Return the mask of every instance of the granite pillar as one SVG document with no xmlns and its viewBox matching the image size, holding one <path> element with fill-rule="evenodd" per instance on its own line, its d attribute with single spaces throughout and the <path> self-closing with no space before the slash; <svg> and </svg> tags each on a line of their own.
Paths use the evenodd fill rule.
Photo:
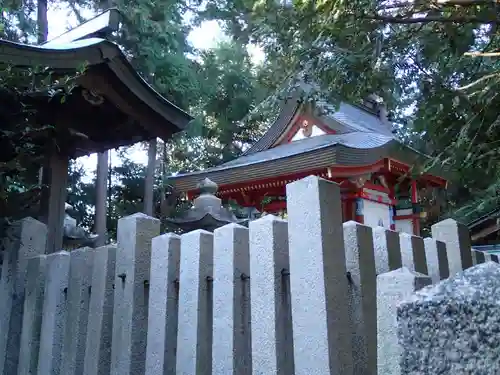
<svg viewBox="0 0 500 375">
<path fill-rule="evenodd" d="M 500 263 L 499 256 L 498 254 L 490 254 L 490 260 L 496 263 Z"/>
<path fill-rule="evenodd" d="M 176 375 L 176 357 L 178 310 L 177 282 L 179 277 L 181 238 L 177 235 L 169 233 L 153 238 L 152 242 L 150 286 L 150 293 L 146 363 L 146 375 Z"/>
<path fill-rule="evenodd" d="M 400 357 L 402 352 L 402 348 L 398 342 L 397 309 L 398 304 L 407 299 L 416 291 L 432 283 L 432 281 L 428 276 L 412 272 L 407 267 L 396 270 L 377 276 L 377 375 L 401 375 Z"/>
<path fill-rule="evenodd" d="M 472 374 L 495 375 L 500 373 L 500 344 L 498 337 L 500 326 L 500 266 L 493 262 L 487 262 L 457 273 L 436 285 L 423 288 L 398 306 L 398 333 L 402 351 L 400 364 L 401 374 L 410 375 L 433 374 Z"/>
<path fill-rule="evenodd" d="M 349 274 L 348 282 L 349 300 L 349 312 L 353 353 L 354 374 L 359 375 L 375 374 L 377 359 L 376 295 L 376 276 L 372 229 L 353 221 L 349 221 L 343 224 L 346 261 L 346 269 Z"/>
<path fill-rule="evenodd" d="M 486 262 L 485 253 L 481 251 L 473 250 L 472 251 L 472 255 L 473 265 L 476 265 L 481 264 Z"/>
<path fill-rule="evenodd" d="M 116 258 L 116 253 L 117 249 L 115 245 L 108 245 L 96 249 L 94 255 L 94 265 L 92 271 L 87 332 L 86 347 L 84 361 L 84 375 L 109 375 L 110 371 L 113 322 L 114 289 Z"/>
<path fill-rule="evenodd" d="M 19 358 L 20 358 L 17 375 L 32 375 L 37 373 L 38 362 L 40 346 L 40 335 L 42 320 L 42 313 L 44 301 L 44 293 L 47 271 L 47 257 L 43 255 L 28 259 L 26 287 L 24 306 L 24 310 L 20 343 Z"/>
<path fill-rule="evenodd" d="M 267 215 L 262 218 L 249 223 L 250 253 L 250 277 L 251 311 L 252 363 L 253 374 L 279 375 L 300 374 L 294 371 L 293 348 L 290 295 L 290 275 L 288 245 L 288 233 L 287 222 L 272 215 Z"/>
<path fill-rule="evenodd" d="M 338 185 L 316 177 L 311 176 L 287 185 L 287 205 L 289 224 L 290 256 L 290 270 L 293 326 L 293 343 L 295 370 L 295 375 L 332 374 L 353 374 L 353 365 L 351 335 L 348 311 L 348 280 L 346 276 L 346 258 L 344 248 L 344 241 L 340 189 Z M 270 268 L 268 272 L 260 276 L 261 288 L 269 288 L 272 262 L 269 251 L 271 236 L 255 225 L 254 235 L 250 232 L 255 249 L 251 266 L 253 279 L 253 268 L 263 264 Z M 252 341 L 255 333 L 261 335 L 261 343 L 254 344 L 254 354 L 268 342 L 275 345 L 271 338 L 266 338 L 259 331 L 263 331 L 270 322 L 255 324 L 255 320 L 269 319 L 269 309 L 273 301 L 260 301 L 260 290 L 252 287 Z M 280 245 L 286 251 L 286 224 L 276 220 L 267 223 L 262 222 L 261 226 L 274 224 L 282 233 L 275 229 L 274 245 Z M 266 360 L 266 367 L 271 362 L 274 351 L 266 350 L 258 356 L 269 356 L 260 362 L 254 361 L 254 368 Z M 254 302 L 261 305 L 254 320 Z M 262 371 L 262 375 L 276 373 L 274 367 L 270 372 Z M 279 374 L 292 374 L 286 371 Z M 266 291 L 270 295 L 272 290 Z"/>
<path fill-rule="evenodd" d="M 427 263 L 428 275 L 432 280 L 433 283 L 436 283 L 440 281 L 449 277 L 449 268 L 446 249 L 446 245 L 444 242 L 438 241 L 432 238 L 425 238 L 424 240 L 425 254 Z"/>
<path fill-rule="evenodd" d="M 467 226 L 464 225 L 452 219 L 447 219 L 431 226 L 433 239 L 435 239 L 446 243 L 447 252 L 449 265 L 450 275 L 454 275 L 454 274 L 472 266 L 472 256 L 470 235 Z"/>
<path fill-rule="evenodd" d="M 419 237 L 406 233 L 400 233 L 401 254 L 402 258 L 402 265 L 412 271 L 417 273 L 428 274 L 427 262 L 423 238 Z"/>
<path fill-rule="evenodd" d="M 212 374 L 251 375 L 252 371 L 251 364 L 250 283 L 249 236 L 248 229 L 236 224 L 229 224 L 214 231 L 214 288 L 213 292 L 214 304 L 213 338 L 212 355 Z"/>
<path fill-rule="evenodd" d="M 10 375 L 17 372 L 20 358 L 19 354 L 24 308 L 26 271 L 28 264 L 28 258 L 43 254 L 45 250 L 47 235 L 47 227 L 42 223 L 32 218 L 26 218 L 14 223 L 8 228 L 6 236 L 3 240 L 3 261 L 0 266 L 2 269 L 0 281 L 0 374 Z"/>
<path fill-rule="evenodd" d="M 53 253 L 47 256 L 47 273 L 44 294 L 44 299 L 40 339 L 40 347 L 37 374 L 42 375 L 48 374 L 53 375 L 66 375 L 61 370 L 61 364 L 65 329 L 68 306 L 67 296 L 70 265 L 70 253 L 65 251 Z"/>
<path fill-rule="evenodd" d="M 113 326 L 111 358 L 111 375 L 131 375 L 144 374 L 145 370 L 146 346 L 147 339 L 150 265 L 151 259 L 151 243 L 153 238 L 159 235 L 160 229 L 160 221 L 141 213 L 137 213 L 127 217 L 122 218 L 118 221 L 117 244 L 113 316 Z"/>
<path fill-rule="evenodd" d="M 399 233 L 387 229 L 383 227 L 377 227 L 372 229 L 373 239 L 373 244 L 375 255 L 375 260 L 376 274 L 378 275 L 402 267 L 402 261 L 401 254 Z"/>
<path fill-rule="evenodd" d="M 180 275 L 179 280 L 179 310 L 177 344 L 176 375 L 211 375 L 212 367 L 212 354 L 211 350 L 212 344 L 213 302 L 212 298 L 213 264 L 213 234 L 203 230 L 198 230 L 181 235 Z"/>
<path fill-rule="evenodd" d="M 82 375 L 83 371 L 86 345 L 88 315 L 89 311 L 90 291 L 94 251 L 90 248 L 83 248 L 70 251 L 70 267 L 67 296 L 68 309 L 66 318 L 65 335 L 63 345 L 63 351 L 61 373 L 65 375 Z"/>
</svg>

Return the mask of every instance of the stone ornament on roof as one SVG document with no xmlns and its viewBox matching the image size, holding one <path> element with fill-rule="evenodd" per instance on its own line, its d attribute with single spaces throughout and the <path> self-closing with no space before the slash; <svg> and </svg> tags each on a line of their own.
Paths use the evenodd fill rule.
<svg viewBox="0 0 500 375">
<path fill-rule="evenodd" d="M 179 218 L 167 218 L 166 221 L 184 231 L 188 231 L 200 229 L 211 231 L 226 224 L 239 222 L 235 215 L 228 209 L 222 205 L 221 199 L 216 196 L 218 189 L 218 185 L 207 177 L 197 184 L 200 195 L 194 199 L 192 208 L 186 211 Z"/>
<path fill-rule="evenodd" d="M 206 178 L 200 182 L 197 186 L 200 191 L 200 195 L 209 194 L 209 195 L 213 195 L 215 196 L 218 190 L 218 185 L 214 182 L 208 178 Z"/>
</svg>

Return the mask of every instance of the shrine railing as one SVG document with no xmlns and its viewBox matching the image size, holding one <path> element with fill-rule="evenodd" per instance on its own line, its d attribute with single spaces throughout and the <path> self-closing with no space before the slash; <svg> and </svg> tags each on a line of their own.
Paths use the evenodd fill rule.
<svg viewBox="0 0 500 375">
<path fill-rule="evenodd" d="M 213 232 L 196 231 L 182 235 L 160 234 L 160 221 L 139 213 L 119 220 L 117 245 L 41 255 L 45 249 L 46 227 L 30 217 L 18 223 L 9 239 L 5 239 L 0 279 L 0 374 L 126 375 L 205 374 L 229 375 L 262 374 L 304 375 L 325 374 L 396 374 L 400 366 L 396 322 L 396 304 L 424 285 L 435 283 L 486 259 L 483 253 L 472 253 L 467 229 L 453 220 L 446 220 L 431 227 L 433 237 L 425 239 L 380 228 L 372 228 L 353 222 L 342 223 L 340 190 L 338 185 L 311 176 L 287 186 L 288 221 L 269 215 L 251 222 L 248 229 L 232 223 Z"/>
</svg>

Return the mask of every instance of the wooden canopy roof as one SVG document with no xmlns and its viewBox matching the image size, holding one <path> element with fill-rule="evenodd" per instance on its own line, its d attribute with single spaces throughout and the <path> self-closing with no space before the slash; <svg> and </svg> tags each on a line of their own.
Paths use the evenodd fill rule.
<svg viewBox="0 0 500 375">
<path fill-rule="evenodd" d="M 37 46 L 27 45 L 0 40 L 0 62 L 18 67 L 48 67 L 49 71 L 60 77 L 77 73 L 86 64 L 84 72 L 75 79 L 76 88 L 63 101 L 49 98 L 45 91 L 32 96 L 26 101 L 36 109 L 36 121 L 41 124 L 54 125 L 54 131 L 46 135 L 45 141 L 55 139 L 59 150 L 72 158 L 155 138 L 169 139 L 171 135 L 184 129 L 191 120 L 191 116 L 170 102 L 153 89 L 136 71 L 116 44 L 104 39 L 96 38 L 90 38 L 66 43 Z M 1 112 L 10 111 L 4 105 Z"/>
<path fill-rule="evenodd" d="M 408 166 L 422 163 L 426 156 L 398 141 L 392 133 L 392 125 L 385 117 L 380 108 L 349 104 L 344 102 L 336 107 L 325 101 L 316 103 L 315 109 L 308 110 L 301 100 L 295 97 L 283 103 L 280 114 L 264 135 L 250 148 L 237 159 L 206 170 L 172 176 L 170 179 L 175 188 L 183 192 L 195 191 L 197 182 L 206 177 L 217 183 L 222 188 L 232 185 L 302 173 L 323 168 L 337 167 L 339 173 L 340 169 L 349 174 L 356 173 L 357 168 L 360 173 L 366 173 L 365 169 L 375 165 L 380 166 L 381 160 L 393 160 Z M 321 128 L 322 133 L 315 136 L 309 136 L 302 139 L 292 140 L 290 135 L 297 134 L 303 121 L 309 121 Z M 447 184 L 444 179 L 437 177 L 431 182 L 439 187 Z"/>
</svg>

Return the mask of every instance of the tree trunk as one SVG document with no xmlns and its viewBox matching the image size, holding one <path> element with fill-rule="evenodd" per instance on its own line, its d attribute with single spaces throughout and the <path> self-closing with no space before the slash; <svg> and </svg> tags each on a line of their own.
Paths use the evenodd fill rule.
<svg viewBox="0 0 500 375">
<path fill-rule="evenodd" d="M 95 217 L 95 230 L 99 237 L 95 244 L 98 246 L 104 246 L 106 241 L 107 223 L 107 207 L 106 203 L 107 199 L 107 192 L 108 188 L 107 184 L 108 176 L 108 151 L 98 154 L 96 188 Z"/>
<path fill-rule="evenodd" d="M 38 44 L 42 44 L 47 41 L 48 35 L 48 30 L 47 7 L 47 0 L 37 0 L 37 40 Z M 43 179 L 44 167 L 42 166 L 39 170 L 39 185 L 41 186 L 43 183 Z"/>
<path fill-rule="evenodd" d="M 48 21 L 47 17 L 48 1 L 46 0 L 37 0 L 37 38 L 38 44 L 42 44 L 47 41 L 48 35 Z"/>
<path fill-rule="evenodd" d="M 166 188 L 165 183 L 166 171 L 167 161 L 168 163 L 167 156 L 167 146 L 166 142 L 163 142 L 162 162 L 161 163 L 161 175 L 162 183 L 160 189 L 160 218 L 163 220 L 166 216 L 165 208 L 166 202 Z"/>
<path fill-rule="evenodd" d="M 146 215 L 153 216 L 153 205 L 154 179 L 154 175 L 156 167 L 157 139 L 155 138 L 149 142 L 148 157 L 148 162 L 145 182 L 144 203 L 144 212 Z"/>
</svg>

